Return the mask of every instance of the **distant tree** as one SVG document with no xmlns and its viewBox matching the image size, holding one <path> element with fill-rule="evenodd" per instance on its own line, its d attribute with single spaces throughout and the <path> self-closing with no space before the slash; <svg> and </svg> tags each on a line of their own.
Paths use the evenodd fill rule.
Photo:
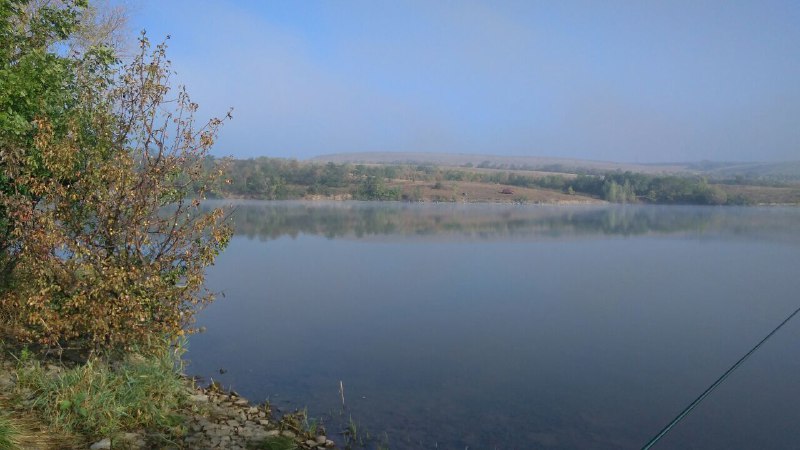
<svg viewBox="0 0 800 450">
<path fill-rule="evenodd" d="M 353 198 L 361 200 L 398 200 L 402 197 L 399 189 L 388 188 L 382 178 L 370 175 L 365 177 L 353 193 Z"/>
</svg>

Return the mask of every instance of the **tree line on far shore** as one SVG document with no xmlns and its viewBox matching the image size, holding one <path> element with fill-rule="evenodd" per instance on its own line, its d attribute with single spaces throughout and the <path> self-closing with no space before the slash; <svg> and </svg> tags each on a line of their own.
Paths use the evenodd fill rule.
<svg viewBox="0 0 800 450">
<path fill-rule="evenodd" d="M 610 172 L 598 175 L 592 174 L 530 174 L 508 171 L 479 171 L 468 168 L 448 168 L 429 165 L 376 165 L 303 162 L 295 160 L 262 157 L 229 161 L 224 177 L 225 181 L 218 190 L 222 196 L 271 200 L 296 199 L 319 195 L 326 196 L 345 194 L 360 200 L 403 200 L 401 189 L 392 186 L 392 181 L 430 182 L 433 188 L 442 187 L 444 182 L 474 182 L 533 188 L 542 188 L 570 194 L 586 195 L 616 203 L 692 204 L 706 205 L 747 204 L 747 199 L 740 197 L 729 197 L 721 187 L 700 176 L 654 175 L 629 172 Z M 206 162 L 207 171 L 216 168 L 217 161 L 210 157 Z"/>
</svg>

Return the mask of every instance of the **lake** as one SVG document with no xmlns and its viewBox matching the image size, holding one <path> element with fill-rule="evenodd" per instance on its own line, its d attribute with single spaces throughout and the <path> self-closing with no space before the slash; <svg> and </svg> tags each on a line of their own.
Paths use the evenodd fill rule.
<svg viewBox="0 0 800 450">
<path fill-rule="evenodd" d="M 208 329 L 190 339 L 187 372 L 216 380 L 256 403 L 266 400 L 283 411 L 307 407 L 309 416 L 321 419 L 330 437 L 342 444 L 339 432 L 352 417 L 371 449 L 382 443 L 393 449 L 640 448 L 726 369 L 800 305 L 800 208 L 621 206 L 565 206 L 366 203 L 237 202 L 234 217 L 237 235 L 209 272 L 206 286 L 225 295 L 199 314 L 198 324 Z M 800 318 L 785 326 L 654 448 L 796 448 L 800 433 L 800 325 Z M 344 385 L 345 407 L 338 387 Z"/>
</svg>

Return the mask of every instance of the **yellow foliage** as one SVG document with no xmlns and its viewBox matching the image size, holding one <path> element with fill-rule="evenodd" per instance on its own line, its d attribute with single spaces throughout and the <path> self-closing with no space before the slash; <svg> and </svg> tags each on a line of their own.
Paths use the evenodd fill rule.
<svg viewBox="0 0 800 450">
<path fill-rule="evenodd" d="M 12 225 L 9 256 L 13 259 L 13 287 L 0 293 L 0 317 L 24 339 L 54 346 L 76 338 L 102 351 L 143 344 L 152 336 L 176 336 L 187 330 L 197 309 L 214 298 L 203 289 L 204 270 L 229 241 L 230 233 L 223 210 L 203 211 L 200 199 L 205 198 L 204 187 L 214 185 L 201 168 L 222 122 L 217 118 L 196 129 L 193 115 L 197 108 L 182 88 L 173 99 L 167 97 L 170 71 L 163 43 L 150 52 L 150 45 L 143 36 L 140 54 L 120 71 L 117 84 L 105 92 L 107 99 L 92 104 L 73 121 L 65 138 L 56 138 L 46 118 L 37 119 L 35 145 L 41 156 L 41 168 L 25 171 L 26 162 L 21 159 L 2 165 L 3 174 L 20 186 L 16 193 L 0 196 L 0 207 L 6 211 Z"/>
</svg>

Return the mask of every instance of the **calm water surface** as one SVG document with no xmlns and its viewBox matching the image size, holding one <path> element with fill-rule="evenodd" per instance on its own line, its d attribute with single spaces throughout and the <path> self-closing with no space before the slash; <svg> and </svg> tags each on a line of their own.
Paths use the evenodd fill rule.
<svg viewBox="0 0 800 450">
<path fill-rule="evenodd" d="M 208 275 L 208 287 L 226 295 L 200 314 L 199 321 L 208 331 L 190 339 L 189 372 L 216 379 L 254 401 L 268 400 L 283 410 L 308 407 L 309 415 L 322 418 L 332 439 L 350 415 L 373 436 L 372 447 L 385 440 L 392 449 L 638 448 L 747 350 L 800 304 L 800 210 L 788 208 L 620 207 L 570 207 L 345 203 L 333 204 L 239 202 L 235 215 L 237 234 Z M 657 448 L 796 448 L 800 438 L 800 320 L 791 322 L 664 439 Z M 343 413 L 338 381 L 345 386 L 346 409 Z"/>
</svg>

